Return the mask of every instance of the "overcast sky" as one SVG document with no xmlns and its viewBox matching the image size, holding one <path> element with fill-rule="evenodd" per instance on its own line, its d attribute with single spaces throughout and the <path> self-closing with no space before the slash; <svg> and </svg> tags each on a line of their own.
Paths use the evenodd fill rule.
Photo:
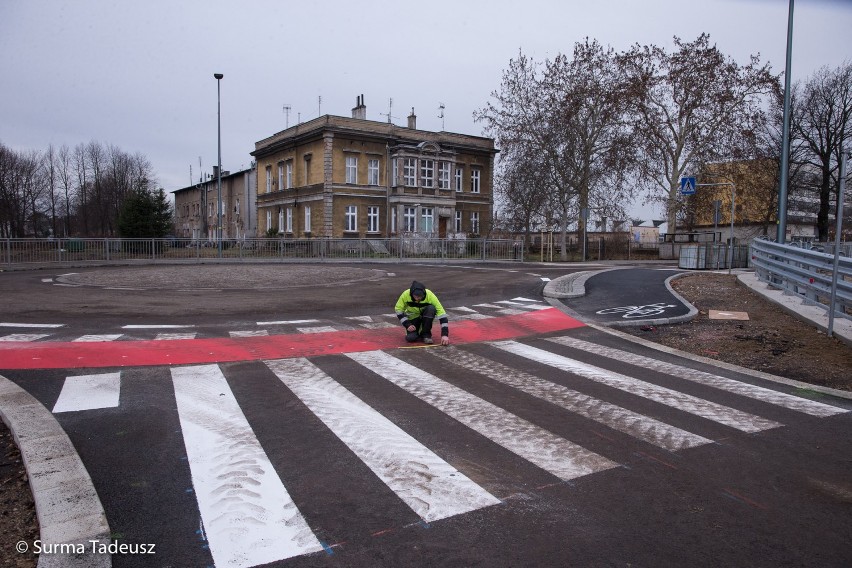
<svg viewBox="0 0 852 568">
<path fill-rule="evenodd" d="M 705 31 L 722 52 L 743 63 L 756 53 L 778 73 L 784 72 L 789 0 L 438 0 L 409 2 L 404 0 L 318 1 L 242 0 L 238 2 L 161 0 L 0 0 L 0 143 L 17 150 L 45 150 L 49 144 L 73 146 L 91 141 L 114 145 L 131 154 L 142 153 L 151 161 L 160 185 L 169 191 L 184 187 L 199 176 L 199 163 L 208 174 L 217 161 L 217 101 L 215 73 L 221 73 L 222 165 L 228 171 L 249 167 L 254 143 L 283 129 L 288 119 L 283 107 L 290 106 L 289 125 L 325 114 L 349 116 L 358 96 L 364 93 L 368 119 L 386 121 L 391 98 L 393 122 L 402 126 L 414 106 L 419 129 L 442 130 L 439 105 L 444 104 L 444 130 L 481 136 L 483 126 L 471 119 L 500 85 L 502 72 L 520 50 L 539 61 L 572 51 L 574 43 L 588 37 L 621 51 L 636 43 L 671 48 L 674 34 L 689 42 Z M 792 79 L 801 81 L 823 65 L 835 67 L 852 58 L 852 0 L 797 0 L 795 4 Z M 637 203 L 634 213 L 660 216 Z"/>
</svg>

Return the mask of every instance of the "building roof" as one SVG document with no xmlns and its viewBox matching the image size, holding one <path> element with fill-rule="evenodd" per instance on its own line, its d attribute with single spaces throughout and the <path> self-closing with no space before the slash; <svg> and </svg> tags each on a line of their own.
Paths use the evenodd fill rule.
<svg viewBox="0 0 852 568">
<path fill-rule="evenodd" d="M 198 189 L 200 184 L 205 184 L 217 182 L 215 176 L 201 182 L 169 192 L 173 194 L 180 192 Z M 228 171 L 223 171 L 222 176 L 223 180 L 241 175 L 252 171 L 253 168 L 247 168 L 242 170 L 232 173 Z"/>
<path fill-rule="evenodd" d="M 384 122 L 330 115 L 325 115 L 312 120 L 296 125 L 257 142 L 251 156 L 260 156 L 276 151 L 281 147 L 305 139 L 317 136 L 324 131 L 346 133 L 357 136 L 371 136 L 394 140 L 395 144 L 415 144 L 425 141 L 435 142 L 444 147 L 453 147 L 470 150 L 483 151 L 495 154 L 499 151 L 494 148 L 494 140 L 490 138 L 441 131 L 437 132 L 415 129 Z"/>
</svg>

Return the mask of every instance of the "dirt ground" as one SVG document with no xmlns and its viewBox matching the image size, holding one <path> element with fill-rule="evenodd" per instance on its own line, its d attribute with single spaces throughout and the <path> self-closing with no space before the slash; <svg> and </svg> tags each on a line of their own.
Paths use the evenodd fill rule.
<svg viewBox="0 0 852 568">
<path fill-rule="evenodd" d="M 688 352 L 812 384 L 852 391 L 852 348 L 809 325 L 794 318 L 737 282 L 735 276 L 709 273 L 701 273 L 673 280 L 673 287 L 700 311 L 698 316 L 690 322 L 666 326 L 648 326 L 619 329 L 645 339 Z M 36 566 L 36 558 L 30 553 L 20 554 L 15 551 L 15 544 L 22 540 L 30 544 L 38 537 L 38 526 L 24 468 L 18 450 L 5 426 L 0 422 L 0 567 L 30 568 Z M 749 320 L 710 320 L 708 310 L 747 312 Z"/>
<path fill-rule="evenodd" d="M 30 568 L 36 566 L 36 557 L 30 553 L 20 554 L 15 549 L 16 543 L 23 540 L 31 547 L 34 540 L 38 538 L 39 530 L 25 468 L 18 450 L 7 427 L 0 420 L 0 567 Z"/>
</svg>

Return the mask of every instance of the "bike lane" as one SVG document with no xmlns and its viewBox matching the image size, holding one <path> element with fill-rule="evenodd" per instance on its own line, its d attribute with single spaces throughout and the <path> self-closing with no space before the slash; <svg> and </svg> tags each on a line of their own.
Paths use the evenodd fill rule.
<svg viewBox="0 0 852 568">
<path fill-rule="evenodd" d="M 562 303 L 573 311 L 584 320 L 611 326 L 641 325 L 671 323 L 688 320 L 694 317 L 695 309 L 671 288 L 669 281 L 684 271 L 670 268 L 619 268 L 596 273 L 585 280 L 585 294 L 574 298 L 561 299 Z"/>
</svg>

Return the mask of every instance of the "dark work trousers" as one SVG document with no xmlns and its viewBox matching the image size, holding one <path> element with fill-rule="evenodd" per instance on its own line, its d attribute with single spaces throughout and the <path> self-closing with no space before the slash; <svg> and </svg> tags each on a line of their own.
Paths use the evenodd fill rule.
<svg viewBox="0 0 852 568">
<path fill-rule="evenodd" d="M 436 314 L 436 308 L 431 305 L 427 305 L 421 312 L 420 317 L 415 318 L 408 320 L 408 325 L 414 325 L 416 330 L 411 332 L 407 332 L 406 337 L 406 342 L 414 342 L 421 338 L 431 338 L 433 322 Z"/>
</svg>

